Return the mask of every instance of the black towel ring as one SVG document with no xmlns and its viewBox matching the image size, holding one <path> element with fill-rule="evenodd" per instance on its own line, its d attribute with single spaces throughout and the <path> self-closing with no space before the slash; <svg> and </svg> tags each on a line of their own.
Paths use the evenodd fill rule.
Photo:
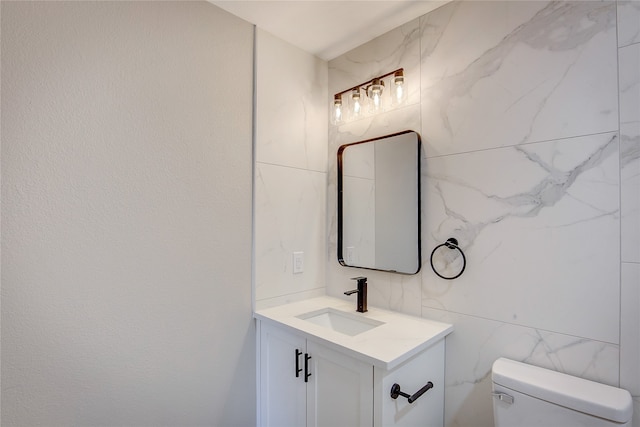
<svg viewBox="0 0 640 427">
<path fill-rule="evenodd" d="M 430 261 L 431 267 L 437 276 L 443 279 L 450 280 L 456 279 L 461 276 L 464 271 L 466 267 L 466 258 L 463 252 L 458 245 L 457 239 L 453 238 L 449 238 L 446 242 L 439 245 L 435 247 L 431 254 Z M 462 269 L 460 271 L 457 275 L 450 277 L 446 277 L 440 274 L 435 268 L 433 262 L 433 257 L 436 251 L 443 246 L 445 246 L 450 249 L 457 249 L 460 253 L 462 257 L 463 261 Z"/>
</svg>

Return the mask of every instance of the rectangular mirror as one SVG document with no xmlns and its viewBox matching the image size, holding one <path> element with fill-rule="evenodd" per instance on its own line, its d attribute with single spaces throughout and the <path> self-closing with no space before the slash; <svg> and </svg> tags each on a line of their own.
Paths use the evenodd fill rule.
<svg viewBox="0 0 640 427">
<path fill-rule="evenodd" d="M 409 274 L 417 274 L 421 265 L 420 227 L 420 160 L 421 142 L 419 134 L 412 130 L 341 146 L 338 150 L 338 260 L 340 265 Z"/>
</svg>

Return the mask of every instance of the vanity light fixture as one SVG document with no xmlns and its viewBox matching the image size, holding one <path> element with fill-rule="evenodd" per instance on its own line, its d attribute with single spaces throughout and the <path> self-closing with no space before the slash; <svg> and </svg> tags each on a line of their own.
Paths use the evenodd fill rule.
<svg viewBox="0 0 640 427">
<path fill-rule="evenodd" d="M 333 123 L 337 125 L 347 121 L 358 119 L 363 116 L 365 112 L 370 114 L 374 114 L 384 110 L 389 103 L 383 96 L 385 92 L 385 79 L 388 78 L 391 95 L 390 106 L 396 106 L 402 104 L 406 100 L 407 94 L 407 90 L 403 67 L 389 73 L 379 76 L 338 93 L 334 95 L 332 118 Z M 347 98 L 348 102 L 348 111 L 345 111 L 345 106 L 343 102 L 343 95 L 350 94 Z M 366 97 L 362 96 L 363 91 Z"/>
</svg>

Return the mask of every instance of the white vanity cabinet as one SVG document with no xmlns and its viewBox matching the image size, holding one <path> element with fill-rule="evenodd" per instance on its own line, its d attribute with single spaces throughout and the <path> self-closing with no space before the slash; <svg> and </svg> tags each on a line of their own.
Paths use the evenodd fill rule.
<svg viewBox="0 0 640 427">
<path fill-rule="evenodd" d="M 442 427 L 444 402 L 444 342 L 443 338 L 393 369 L 388 370 L 330 348 L 304 336 L 269 323 L 258 321 L 259 334 L 260 382 L 260 427 L 355 427 L 359 426 L 392 427 Z M 434 386 L 411 404 L 406 397 L 391 398 L 390 392 L 393 385 L 398 384 L 402 392 L 412 395 L 426 385 L 430 380 Z"/>
<path fill-rule="evenodd" d="M 254 315 L 257 321 L 258 359 L 258 427 L 443 427 L 444 407 L 444 371 L 445 337 L 453 331 L 453 325 L 372 307 L 365 313 L 356 312 L 353 302 L 327 296 L 323 296 L 257 310 Z M 416 397 L 421 389 L 425 393 Z"/>
<path fill-rule="evenodd" d="M 310 427 L 373 426 L 373 366 L 340 353 L 277 327 L 260 322 L 260 397 L 261 427 Z"/>
</svg>

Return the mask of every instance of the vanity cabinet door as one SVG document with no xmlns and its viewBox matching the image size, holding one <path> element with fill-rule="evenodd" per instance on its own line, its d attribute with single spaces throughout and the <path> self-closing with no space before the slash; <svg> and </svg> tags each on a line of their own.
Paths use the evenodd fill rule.
<svg viewBox="0 0 640 427">
<path fill-rule="evenodd" d="M 298 427 L 305 426 L 306 420 L 306 384 L 304 380 L 304 359 L 306 351 L 306 339 L 260 322 L 260 400 L 261 426 L 270 427 Z M 296 358 L 300 370 L 296 378 Z"/>
<path fill-rule="evenodd" d="M 444 427 L 444 371 L 445 341 L 441 340 L 430 348 L 415 356 L 391 371 L 375 369 L 375 427 Z M 403 392 L 412 395 L 428 383 L 432 383 L 432 387 L 413 402 L 409 403 L 407 398 L 399 396 L 394 400 L 390 395 L 393 384 L 398 384 Z"/>
<path fill-rule="evenodd" d="M 307 427 L 373 426 L 373 366 L 309 341 L 307 345 L 307 351 L 311 357 L 309 361 L 311 375 L 307 384 Z"/>
</svg>

